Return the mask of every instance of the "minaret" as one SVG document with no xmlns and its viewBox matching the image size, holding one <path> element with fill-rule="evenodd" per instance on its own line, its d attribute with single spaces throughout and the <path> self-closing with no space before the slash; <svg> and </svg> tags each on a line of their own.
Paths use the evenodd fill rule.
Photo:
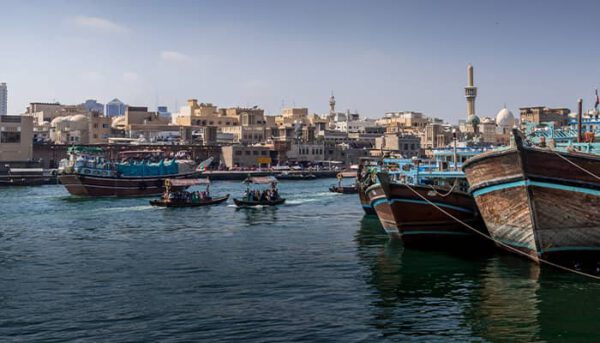
<svg viewBox="0 0 600 343">
<path fill-rule="evenodd" d="M 335 98 L 332 91 L 329 101 L 330 111 L 331 116 L 332 115 L 335 114 L 335 105 L 336 103 Z"/>
<path fill-rule="evenodd" d="M 474 85 L 474 74 L 473 67 L 470 63 L 467 68 L 468 84 L 465 88 L 465 96 L 467 100 L 467 117 L 471 115 L 475 115 L 475 99 L 477 95 L 477 89 Z"/>
</svg>

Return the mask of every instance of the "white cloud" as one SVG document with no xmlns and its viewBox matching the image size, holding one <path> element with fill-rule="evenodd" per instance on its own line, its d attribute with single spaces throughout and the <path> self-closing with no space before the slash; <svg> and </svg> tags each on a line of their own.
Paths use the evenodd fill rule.
<svg viewBox="0 0 600 343">
<path fill-rule="evenodd" d="M 89 81 L 101 81 L 105 79 L 104 75 L 101 74 L 101 73 L 94 71 L 86 71 L 88 72 L 83 72 L 81 75 L 82 78 Z"/>
<path fill-rule="evenodd" d="M 168 51 L 164 50 L 166 51 L 161 51 L 160 56 L 161 59 L 165 61 L 172 62 L 185 62 L 190 61 L 193 59 L 191 57 L 185 54 L 175 51 Z"/>
<path fill-rule="evenodd" d="M 124 32 L 128 30 L 123 26 L 104 18 L 97 17 L 83 16 L 76 16 L 73 21 L 78 27 L 99 31 L 104 32 L 117 33 Z"/>
<path fill-rule="evenodd" d="M 137 73 L 128 71 L 129 72 L 124 72 L 122 76 L 122 79 L 127 82 L 134 82 L 138 80 L 139 80 L 139 76 Z"/>
</svg>

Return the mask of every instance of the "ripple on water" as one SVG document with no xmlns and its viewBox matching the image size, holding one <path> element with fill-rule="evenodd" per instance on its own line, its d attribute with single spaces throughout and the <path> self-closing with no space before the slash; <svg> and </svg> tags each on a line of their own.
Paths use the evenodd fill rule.
<svg viewBox="0 0 600 343">
<path fill-rule="evenodd" d="M 276 208 L 237 209 L 230 203 L 208 208 L 184 209 L 152 208 L 146 198 L 114 199 L 70 198 L 61 186 L 1 189 L 0 195 L 3 207 L 0 229 L 0 341 L 261 341 L 445 341 L 550 341 L 557 340 L 596 341 L 600 338 L 595 325 L 600 307 L 600 285 L 544 268 L 540 269 L 524 260 L 503 255 L 460 257 L 444 253 L 404 249 L 399 241 L 389 241 L 376 217 L 364 217 L 356 195 L 340 195 L 327 192 L 331 179 L 306 182 L 282 182 L 280 191 L 289 203 Z M 238 182 L 214 182 L 211 191 L 239 197 L 245 188 Z"/>
</svg>

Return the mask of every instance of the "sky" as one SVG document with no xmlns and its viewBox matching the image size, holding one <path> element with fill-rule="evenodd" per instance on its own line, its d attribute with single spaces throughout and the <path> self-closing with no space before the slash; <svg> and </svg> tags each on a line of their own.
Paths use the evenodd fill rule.
<svg viewBox="0 0 600 343">
<path fill-rule="evenodd" d="M 23 113 L 29 102 L 58 102 L 74 105 L 90 98 L 105 103 L 117 97 L 129 105 L 154 107 L 164 104 L 174 111 L 191 97 L 223 107 L 257 105 L 270 114 L 277 114 L 282 106 L 308 107 L 311 114 L 328 112 L 328 99 L 333 90 L 339 111 L 355 110 L 367 117 L 376 118 L 389 111 L 417 111 L 453 122 L 466 117 L 465 89 L 467 64 L 474 64 L 478 93 L 476 109 L 479 116 L 493 116 L 505 105 L 517 114 L 519 107 L 542 105 L 575 109 L 578 97 L 584 98 L 584 108 L 593 107 L 594 89 L 600 87 L 600 1 L 497 1 L 425 0 L 403 1 L 264 0 L 164 1 L 22 1 L 0 0 L 0 82 L 8 82 L 9 114 Z"/>
</svg>

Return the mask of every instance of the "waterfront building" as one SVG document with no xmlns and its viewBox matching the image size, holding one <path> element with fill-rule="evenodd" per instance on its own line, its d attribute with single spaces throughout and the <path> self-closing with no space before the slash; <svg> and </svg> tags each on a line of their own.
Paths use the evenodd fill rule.
<svg viewBox="0 0 600 343">
<path fill-rule="evenodd" d="M 42 125 L 45 123 L 49 123 L 58 116 L 60 116 L 64 106 L 57 102 L 52 103 L 36 102 L 32 102 L 26 109 L 24 115 L 31 116 L 34 118 L 34 125 Z"/>
<path fill-rule="evenodd" d="M 0 118 L 0 162 L 32 161 L 33 134 L 33 118 L 30 116 L 14 116 L 2 115 Z"/>
<path fill-rule="evenodd" d="M 559 127 L 568 125 L 570 109 L 566 108 L 551 108 L 543 106 L 536 106 L 532 107 L 523 107 L 519 109 L 520 111 L 521 129 L 524 131 L 527 125 L 539 125 L 542 123 L 546 123 L 553 122 L 555 126 Z"/>
<path fill-rule="evenodd" d="M 0 84 L 0 116 L 9 114 L 8 113 L 7 107 L 8 103 L 8 93 L 7 84 L 3 82 L 1 83 Z"/>
<path fill-rule="evenodd" d="M 386 133 L 386 134 L 376 139 L 375 148 L 377 151 L 399 154 L 405 158 L 418 157 L 421 155 L 421 140 L 419 136 L 411 134 L 393 133 Z"/>
<path fill-rule="evenodd" d="M 272 162 L 271 153 L 272 149 L 270 146 L 262 145 L 251 145 L 247 146 L 241 145 L 232 145 L 228 146 L 223 146 L 221 159 L 227 168 L 231 169 L 234 168 L 257 168 L 261 167 L 265 168 L 270 166 Z"/>
<path fill-rule="evenodd" d="M 115 98 L 106 104 L 106 110 L 105 112 L 107 117 L 119 116 L 124 115 L 126 110 L 126 104 L 119 100 L 119 99 Z"/>
<path fill-rule="evenodd" d="M 180 108 L 179 112 L 172 114 L 171 120 L 173 124 L 185 126 L 214 126 L 219 128 L 224 127 L 240 125 L 240 119 L 239 114 L 235 111 L 227 111 L 227 109 L 219 109 L 211 103 L 199 103 L 197 99 L 189 99 L 186 105 Z"/>
</svg>

